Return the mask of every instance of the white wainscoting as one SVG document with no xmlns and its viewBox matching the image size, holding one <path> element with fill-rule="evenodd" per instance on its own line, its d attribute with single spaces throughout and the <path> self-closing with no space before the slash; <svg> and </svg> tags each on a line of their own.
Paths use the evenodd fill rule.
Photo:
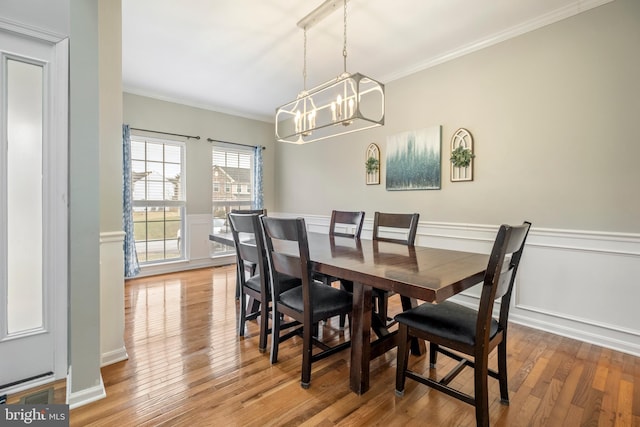
<svg viewBox="0 0 640 427">
<path fill-rule="evenodd" d="M 637 311 L 640 295 L 640 235 L 629 233 L 613 233 L 573 230 L 545 229 L 536 228 L 534 223 L 529 235 L 517 278 L 510 318 L 513 322 L 631 354 L 640 356 L 640 318 Z M 484 253 L 489 253 L 499 225 L 456 224 L 420 222 L 416 242 L 419 245 Z M 319 216 L 305 216 L 308 230 L 328 233 L 329 217 Z M 475 287 L 453 298 L 460 303 L 471 305 L 476 304 L 478 293 Z M 365 220 L 362 237 L 370 239 L 373 220 Z M 272 216 L 293 217 L 298 215 L 274 214 Z"/>
<path fill-rule="evenodd" d="M 100 233 L 100 324 L 101 366 L 104 366 L 128 359 L 124 341 L 124 261 L 123 244 L 125 233 L 121 231 Z"/>
</svg>

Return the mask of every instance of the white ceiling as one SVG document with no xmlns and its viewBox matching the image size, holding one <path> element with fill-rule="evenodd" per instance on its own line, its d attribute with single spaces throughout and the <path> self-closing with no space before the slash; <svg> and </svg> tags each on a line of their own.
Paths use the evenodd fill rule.
<svg viewBox="0 0 640 427">
<path fill-rule="evenodd" d="M 127 92 L 272 122 L 275 108 L 294 99 L 303 86 L 303 32 L 296 23 L 321 4 L 322 0 L 130 0 L 122 0 L 123 88 Z M 347 72 L 359 72 L 384 83 L 571 16 L 612 0 L 350 0 L 347 7 Z M 307 31 L 307 87 L 310 88 L 337 76 L 343 71 L 343 9 L 339 0 L 337 10 Z"/>
</svg>

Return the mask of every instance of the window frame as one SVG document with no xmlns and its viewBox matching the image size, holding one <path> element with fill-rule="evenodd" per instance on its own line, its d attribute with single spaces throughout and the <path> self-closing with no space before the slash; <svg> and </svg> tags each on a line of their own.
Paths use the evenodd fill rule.
<svg viewBox="0 0 640 427">
<path fill-rule="evenodd" d="M 185 227 L 187 202 L 186 197 L 187 192 L 186 173 L 186 145 L 185 141 L 179 141 L 166 138 L 152 137 L 132 132 L 130 137 L 132 144 L 145 143 L 145 166 L 151 163 L 162 163 L 164 172 L 166 164 L 178 164 L 174 162 L 167 162 L 165 155 L 165 145 L 178 147 L 180 151 L 180 160 L 179 165 L 180 171 L 180 191 L 178 195 L 178 200 L 160 199 L 149 198 L 147 192 L 149 188 L 145 188 L 145 199 L 135 199 L 135 183 L 132 183 L 132 207 L 135 215 L 136 209 L 143 208 L 147 217 L 145 221 L 134 221 L 134 230 L 137 223 L 145 223 L 145 240 L 136 240 L 136 247 L 144 243 L 145 249 L 145 260 L 138 260 L 141 266 L 146 266 L 163 264 L 186 260 Z M 164 231 L 166 234 L 167 223 L 173 220 L 167 221 L 166 216 L 167 208 L 172 209 L 177 208 L 179 213 L 179 224 L 176 237 L 169 239 L 165 234 L 162 240 L 154 239 L 148 240 L 148 224 L 154 222 L 162 222 Z M 161 144 L 163 148 L 163 158 L 161 162 L 154 160 L 148 160 L 146 144 Z M 149 242 L 158 242 L 163 241 L 162 258 L 149 260 Z M 167 242 L 175 240 L 179 253 L 177 257 L 167 257 Z M 162 221 L 148 221 L 148 212 L 159 212 L 164 210 L 165 214 Z M 132 162 L 141 161 L 134 156 L 132 149 Z M 168 180 L 163 172 L 163 181 Z M 166 190 L 163 183 L 163 195 Z M 145 167 L 145 172 L 149 168 Z M 138 254 L 140 258 L 140 250 Z"/>
</svg>

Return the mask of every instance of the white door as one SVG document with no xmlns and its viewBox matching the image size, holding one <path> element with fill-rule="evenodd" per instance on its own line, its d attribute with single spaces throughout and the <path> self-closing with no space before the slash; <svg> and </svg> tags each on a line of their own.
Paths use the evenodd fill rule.
<svg viewBox="0 0 640 427">
<path fill-rule="evenodd" d="M 66 41 L 45 40 L 0 28 L 0 103 L 1 107 L 0 164 L 0 362 L 0 391 L 14 391 L 65 376 L 66 371 L 66 327 L 67 225 L 66 191 L 67 161 L 66 64 L 58 64 L 66 58 Z"/>
</svg>

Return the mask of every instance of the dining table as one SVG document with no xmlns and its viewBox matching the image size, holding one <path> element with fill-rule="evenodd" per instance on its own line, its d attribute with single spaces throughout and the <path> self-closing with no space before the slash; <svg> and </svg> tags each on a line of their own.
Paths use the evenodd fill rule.
<svg viewBox="0 0 640 427">
<path fill-rule="evenodd" d="M 341 237 L 315 232 L 308 232 L 309 252 L 313 270 L 322 274 L 353 282 L 353 308 L 351 323 L 350 389 L 357 394 L 364 394 L 370 387 L 370 361 L 397 346 L 397 331 L 391 332 L 372 324 L 372 301 L 372 288 L 392 291 L 409 300 L 439 303 L 481 282 L 489 259 L 489 255 L 463 251 L 423 246 L 412 246 L 375 240 Z M 221 242 L 223 236 L 216 236 L 215 240 Z M 295 247 L 291 245 L 291 252 L 296 251 Z M 375 337 L 370 335 L 373 327 Z"/>
</svg>

